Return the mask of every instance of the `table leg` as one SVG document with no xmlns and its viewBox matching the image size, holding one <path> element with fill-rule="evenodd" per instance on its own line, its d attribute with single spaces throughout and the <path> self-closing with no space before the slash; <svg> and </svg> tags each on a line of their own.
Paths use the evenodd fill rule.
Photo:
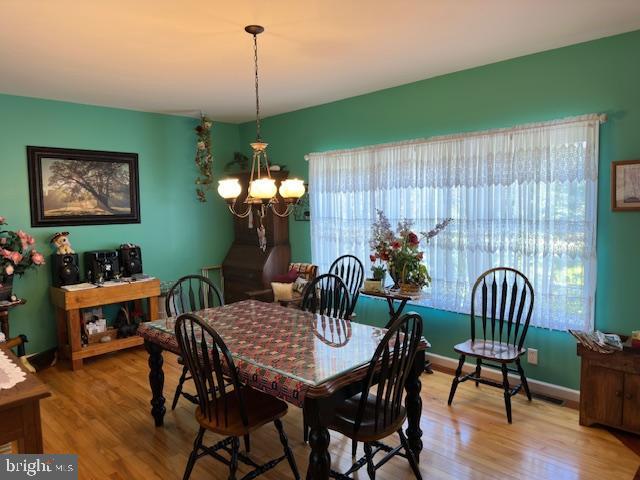
<svg viewBox="0 0 640 480">
<path fill-rule="evenodd" d="M 159 297 L 155 296 L 157 297 L 149 297 L 148 300 L 148 317 L 149 321 L 151 321 L 159 319 L 158 309 L 159 303 Z"/>
<path fill-rule="evenodd" d="M 330 436 L 328 430 L 321 420 L 327 416 L 321 414 L 321 399 L 305 399 L 304 414 L 310 428 L 309 439 L 309 443 L 311 450 L 309 458 L 309 463 L 306 478 L 308 480 L 328 480 L 331 464 L 331 458 L 328 449 L 330 441 Z"/>
<path fill-rule="evenodd" d="M 74 352 L 79 352 L 82 348 L 81 342 L 80 321 L 80 313 L 79 309 L 74 309 L 66 312 L 67 328 L 67 332 L 70 346 L 71 366 L 74 371 L 82 368 L 83 363 L 83 359 L 73 359 Z"/>
<path fill-rule="evenodd" d="M 405 405 L 407 410 L 408 426 L 406 432 L 409 445 L 415 456 L 418 461 L 423 445 L 421 438 L 423 433 L 420 427 L 420 420 L 422 412 L 422 402 L 420 394 L 421 390 L 421 385 L 420 376 L 423 371 L 425 363 L 425 353 L 423 349 L 417 352 L 409 377 L 405 384 L 406 396 Z"/>
<path fill-rule="evenodd" d="M 18 447 L 19 453 L 34 454 L 43 454 L 43 442 L 41 424 L 40 409 L 39 400 L 26 403 L 22 408 L 23 424 L 23 437 L 18 442 Z"/>
<path fill-rule="evenodd" d="M 165 405 L 165 399 L 163 395 L 164 378 L 163 367 L 162 347 L 152 342 L 145 340 L 145 347 L 149 355 L 148 365 L 150 369 L 149 374 L 149 381 L 152 394 L 151 405 L 152 406 L 151 413 L 155 421 L 156 427 L 162 426 L 164 415 L 166 411 Z"/>
</svg>

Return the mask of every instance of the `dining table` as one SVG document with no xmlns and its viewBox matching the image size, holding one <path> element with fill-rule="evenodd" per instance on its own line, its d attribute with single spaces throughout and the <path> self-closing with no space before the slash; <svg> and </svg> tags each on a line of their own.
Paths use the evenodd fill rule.
<svg viewBox="0 0 640 480">
<path fill-rule="evenodd" d="M 363 324 L 253 300 L 245 300 L 223 306 L 205 309 L 195 313 L 217 331 L 231 352 L 241 382 L 303 409 L 305 418 L 310 428 L 309 439 L 310 452 L 306 479 L 328 479 L 332 467 L 329 449 L 330 437 L 327 427 L 335 408 L 347 399 L 362 391 L 371 359 L 386 330 Z M 167 351 L 177 355 L 181 354 L 175 334 L 175 317 L 142 323 L 137 332 L 142 337 L 149 356 L 149 380 L 151 392 L 151 414 L 157 427 L 163 426 L 165 412 L 163 352 Z M 406 382 L 407 436 L 409 445 L 418 460 L 422 449 L 420 422 L 422 411 L 420 375 L 424 369 L 425 351 L 430 345 L 423 338 Z"/>
</svg>

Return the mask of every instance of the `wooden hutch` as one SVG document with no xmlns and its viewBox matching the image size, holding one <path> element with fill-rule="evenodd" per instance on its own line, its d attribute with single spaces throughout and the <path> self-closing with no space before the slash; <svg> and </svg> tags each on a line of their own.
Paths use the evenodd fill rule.
<svg viewBox="0 0 640 480">
<path fill-rule="evenodd" d="M 266 232 L 267 247 L 264 252 L 258 247 L 258 237 L 256 229 L 260 223 L 254 208 L 253 225 L 249 227 L 250 218 L 239 218 L 234 215 L 234 240 L 223 262 L 225 304 L 247 299 L 246 291 L 270 288 L 271 279 L 276 275 L 286 273 L 291 255 L 290 251 L 288 218 L 282 218 L 275 215 L 269 208 L 263 222 Z M 240 212 L 244 212 L 246 208 L 244 201 L 247 195 L 250 172 L 243 172 L 233 175 L 239 179 L 243 189 L 242 194 L 238 197 L 236 205 Z M 278 185 L 289 176 L 287 171 L 272 172 L 271 175 Z M 284 211 L 284 204 L 280 203 L 276 207 L 280 212 Z"/>
</svg>

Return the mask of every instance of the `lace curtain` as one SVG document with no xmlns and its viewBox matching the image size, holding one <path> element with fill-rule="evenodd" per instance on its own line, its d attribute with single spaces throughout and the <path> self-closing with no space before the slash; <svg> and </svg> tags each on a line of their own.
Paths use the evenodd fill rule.
<svg viewBox="0 0 640 480">
<path fill-rule="evenodd" d="M 427 231 L 444 218 L 452 217 L 455 221 L 426 247 L 425 260 L 433 279 L 425 305 L 440 309 L 468 313 L 471 287 L 481 272 L 496 266 L 510 266 L 523 272 L 533 284 L 536 297 L 532 325 L 555 329 L 592 329 L 596 280 L 596 240 L 599 115 L 581 117 L 505 129 L 309 155 L 312 253 L 313 262 L 325 273 L 336 256 L 348 253 L 356 255 L 370 269 L 368 240 L 377 209 L 382 209 L 394 226 L 401 218 L 414 219 L 416 231 Z"/>
</svg>

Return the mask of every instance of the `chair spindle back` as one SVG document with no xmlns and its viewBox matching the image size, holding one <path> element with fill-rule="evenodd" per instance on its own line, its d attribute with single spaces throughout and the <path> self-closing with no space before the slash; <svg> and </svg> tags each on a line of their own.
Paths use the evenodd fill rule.
<svg viewBox="0 0 640 480">
<path fill-rule="evenodd" d="M 528 328 L 532 313 L 534 301 L 534 293 L 533 288 L 526 276 L 517 270 L 506 267 L 497 267 L 484 272 L 476 281 L 472 290 L 471 313 L 471 340 L 476 341 L 476 316 L 479 310 L 483 340 L 488 340 L 502 342 L 522 348 Z M 475 303 L 480 300 L 480 309 Z"/>
<path fill-rule="evenodd" d="M 345 284 L 338 276 L 331 274 L 324 274 L 317 277 L 307 285 L 303 293 L 302 310 L 308 311 L 336 318 L 346 319 L 351 313 L 351 301 L 349 291 Z"/>
<path fill-rule="evenodd" d="M 412 312 L 400 317 L 392 324 L 378 346 L 371 360 L 365 380 L 365 388 L 362 394 L 358 411 L 355 421 L 355 431 L 358 431 L 365 414 L 365 410 L 367 403 L 367 396 L 372 387 L 377 383 L 374 426 L 375 431 L 383 431 L 397 420 L 401 412 L 402 402 L 405 384 L 411 371 L 422 336 L 423 326 L 422 318 L 419 314 Z"/>
<path fill-rule="evenodd" d="M 347 287 L 351 296 L 351 314 L 354 310 L 364 281 L 364 267 L 361 261 L 353 255 L 342 255 L 333 262 L 329 269 L 329 273 L 336 275 L 341 278 Z"/>
<path fill-rule="evenodd" d="M 175 316 L 183 313 L 194 312 L 217 306 L 224 306 L 224 301 L 222 295 L 218 288 L 208 278 L 198 275 L 189 275 L 181 278 L 172 286 L 167 295 L 165 302 L 167 315 L 171 316 Z"/>
<path fill-rule="evenodd" d="M 240 402 L 240 416 L 244 426 L 248 425 L 248 419 L 243 400 L 236 368 L 230 352 L 222 339 L 215 330 L 203 321 L 197 314 L 186 313 L 178 316 L 175 326 L 176 337 L 182 356 L 192 376 L 196 387 L 198 400 L 201 413 L 211 421 L 214 415 L 218 424 L 229 425 L 228 412 L 231 402 Z M 234 386 L 232 391 L 227 391 L 226 384 Z"/>
</svg>

